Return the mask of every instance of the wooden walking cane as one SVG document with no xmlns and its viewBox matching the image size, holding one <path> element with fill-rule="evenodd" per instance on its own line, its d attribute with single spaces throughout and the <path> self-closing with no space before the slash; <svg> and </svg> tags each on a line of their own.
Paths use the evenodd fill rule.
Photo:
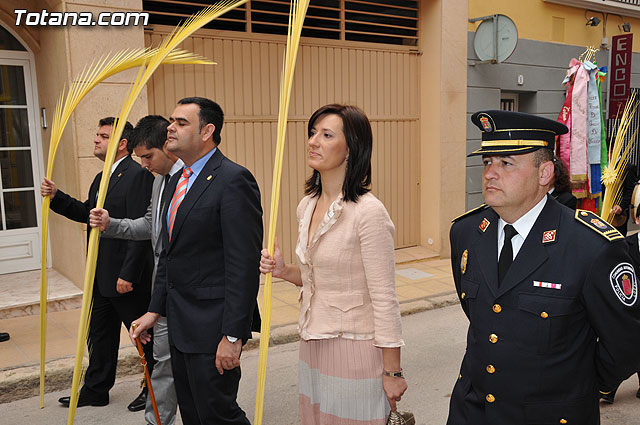
<svg viewBox="0 0 640 425">
<path fill-rule="evenodd" d="M 148 390 L 148 393 L 151 398 L 153 408 L 155 416 L 157 423 L 157 425 L 161 425 L 161 422 L 156 401 L 151 382 L 146 359 L 140 339 L 139 337 L 135 339 L 136 345 L 141 361 L 144 371 L 145 378 Z M 138 325 L 137 323 L 132 323 L 133 330 L 135 330 Z"/>
</svg>

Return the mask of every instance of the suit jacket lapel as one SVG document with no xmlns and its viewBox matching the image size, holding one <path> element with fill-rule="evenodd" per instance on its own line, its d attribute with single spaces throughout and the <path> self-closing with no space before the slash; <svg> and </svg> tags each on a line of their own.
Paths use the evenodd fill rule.
<svg viewBox="0 0 640 425">
<path fill-rule="evenodd" d="M 560 205 L 552 197 L 547 197 L 547 202 L 533 226 L 499 288 L 498 295 L 499 296 L 507 292 L 520 283 L 544 263 L 549 257 L 547 249 L 555 243 L 554 241 L 543 244 L 543 236 L 544 232 L 558 229 L 561 214 Z"/>
<path fill-rule="evenodd" d="M 125 173 L 128 168 L 133 160 L 129 154 L 120 162 L 110 177 L 107 192 L 107 196 L 116 185 L 117 185 L 120 180 L 121 176 Z"/>
<path fill-rule="evenodd" d="M 640 251 L 638 239 L 638 235 L 634 234 L 626 238 L 629 246 L 629 254 L 634 262 L 634 267 L 640 267 Z"/>
<path fill-rule="evenodd" d="M 194 205 L 206 189 L 215 179 L 217 175 L 216 171 L 224 157 L 218 148 L 207 162 L 196 178 L 176 212 L 176 216 L 172 232 L 171 243 L 175 241 L 186 218 Z"/>
<path fill-rule="evenodd" d="M 493 295 L 497 294 L 498 287 L 497 254 L 497 241 L 498 215 L 491 209 L 487 209 L 482 216 L 482 220 L 479 221 L 477 230 L 479 234 L 473 246 L 473 253 L 478 257 L 480 266 L 484 279 Z M 488 221 L 484 231 L 482 229 L 484 220 Z"/>
</svg>

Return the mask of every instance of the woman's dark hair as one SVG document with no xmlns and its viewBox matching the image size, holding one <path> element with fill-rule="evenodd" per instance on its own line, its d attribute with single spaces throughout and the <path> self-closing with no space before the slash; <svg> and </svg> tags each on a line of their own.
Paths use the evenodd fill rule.
<svg viewBox="0 0 640 425">
<path fill-rule="evenodd" d="M 554 173 L 554 187 L 556 191 L 561 192 L 571 192 L 570 180 L 569 177 L 568 170 L 565 164 L 561 158 L 557 158 L 555 162 Z"/>
<path fill-rule="evenodd" d="M 342 188 L 343 199 L 357 203 L 358 197 L 370 191 L 371 177 L 372 133 L 370 122 L 364 112 L 355 106 L 335 104 L 330 104 L 322 107 L 315 111 L 309 119 L 308 128 L 308 137 L 311 137 L 312 130 L 316 123 L 321 117 L 332 114 L 339 116 L 342 120 L 344 133 L 348 149 L 348 156 L 345 176 Z M 318 196 L 322 193 L 322 184 L 318 170 L 313 170 L 311 177 L 306 181 L 304 194 Z"/>
</svg>

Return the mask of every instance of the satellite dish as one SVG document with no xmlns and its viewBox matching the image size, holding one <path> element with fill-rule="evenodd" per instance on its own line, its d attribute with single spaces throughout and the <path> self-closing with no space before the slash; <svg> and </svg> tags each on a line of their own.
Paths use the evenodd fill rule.
<svg viewBox="0 0 640 425">
<path fill-rule="evenodd" d="M 514 51 L 516 47 L 518 38 L 517 29 L 514 22 L 507 15 L 498 14 L 487 17 L 472 19 L 469 21 L 474 22 L 480 20 L 482 21 L 476 30 L 474 40 L 474 49 L 475 53 L 480 60 L 484 62 L 500 63 L 506 60 Z"/>
</svg>

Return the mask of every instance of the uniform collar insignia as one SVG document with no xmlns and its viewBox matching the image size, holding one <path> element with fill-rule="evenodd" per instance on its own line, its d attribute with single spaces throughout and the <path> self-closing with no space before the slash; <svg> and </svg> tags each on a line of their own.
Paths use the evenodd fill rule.
<svg viewBox="0 0 640 425">
<path fill-rule="evenodd" d="M 556 238 L 556 229 L 552 230 L 549 230 L 544 232 L 542 238 L 542 243 L 548 243 L 555 242 Z"/>
<path fill-rule="evenodd" d="M 489 226 L 490 224 L 490 222 L 485 216 L 479 226 L 479 229 L 484 233 Z"/>
</svg>

